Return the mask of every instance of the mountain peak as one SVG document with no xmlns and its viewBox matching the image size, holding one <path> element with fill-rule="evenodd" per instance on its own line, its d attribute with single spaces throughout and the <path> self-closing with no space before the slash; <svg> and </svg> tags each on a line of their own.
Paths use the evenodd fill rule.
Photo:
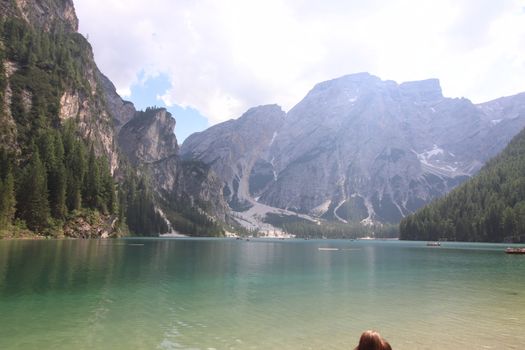
<svg viewBox="0 0 525 350">
<path fill-rule="evenodd" d="M 249 110 L 242 114 L 242 116 L 238 118 L 243 121 L 249 121 L 253 122 L 255 120 L 259 120 L 264 123 L 264 119 L 265 120 L 269 118 L 273 118 L 276 116 L 281 117 L 281 119 L 284 119 L 285 113 L 279 105 L 275 104 L 269 104 L 267 105 L 262 105 L 255 107 L 250 108 Z"/>
<path fill-rule="evenodd" d="M 378 77 L 365 72 L 350 74 L 316 84 L 312 90 L 312 92 L 315 91 L 320 92 L 335 89 L 347 88 L 352 87 L 357 88 L 361 86 L 376 84 L 380 83 L 383 81 Z"/>
<path fill-rule="evenodd" d="M 418 102 L 435 102 L 443 99 L 440 83 L 438 79 L 429 79 L 418 81 L 404 82 L 400 84 L 391 80 L 383 80 L 378 77 L 365 72 L 347 75 L 316 84 L 304 99 L 306 100 L 315 101 L 316 104 L 322 103 L 329 100 L 337 104 L 345 104 L 354 102 L 369 94 L 382 94 L 400 97 L 407 100 L 412 100 Z"/>
<path fill-rule="evenodd" d="M 417 100 L 430 101 L 441 100 L 443 97 L 439 79 L 427 79 L 426 80 L 407 82 L 405 82 L 399 85 L 399 88 L 404 95 L 408 96 Z"/>
<path fill-rule="evenodd" d="M 122 127 L 119 133 L 119 143 L 123 150 L 134 163 L 144 162 L 149 163 L 159 161 L 178 154 L 178 146 L 174 130 L 176 122 L 169 112 L 164 108 L 148 108 L 144 111 L 138 111 L 131 120 Z"/>
</svg>

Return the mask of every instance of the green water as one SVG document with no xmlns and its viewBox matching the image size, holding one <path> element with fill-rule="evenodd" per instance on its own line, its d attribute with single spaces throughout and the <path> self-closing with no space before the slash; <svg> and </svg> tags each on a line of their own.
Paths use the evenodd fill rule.
<svg viewBox="0 0 525 350">
<path fill-rule="evenodd" d="M 426 247 L 425 243 L 364 241 L 250 241 L 199 239 L 134 239 L 97 241 L 0 241 L 0 349 L 352 349 L 362 331 L 371 328 L 380 331 L 396 349 L 525 349 L 525 256 L 505 255 L 501 245 L 445 243 L 441 248 Z M 339 248 L 333 252 L 318 248 Z"/>
</svg>

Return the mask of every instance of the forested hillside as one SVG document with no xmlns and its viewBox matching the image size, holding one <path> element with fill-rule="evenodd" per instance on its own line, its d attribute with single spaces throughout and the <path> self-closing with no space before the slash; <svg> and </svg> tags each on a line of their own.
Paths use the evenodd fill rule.
<svg viewBox="0 0 525 350">
<path fill-rule="evenodd" d="M 503 152 L 488 162 L 479 174 L 443 198 L 436 201 L 403 220 L 400 225 L 400 238 L 407 240 L 432 240 L 445 239 L 457 241 L 502 242 L 525 242 L 525 128 L 513 139 Z"/>
<path fill-rule="evenodd" d="M 0 2 L 0 195 L 0 237 L 36 233 L 48 236 L 95 237 L 126 235 L 152 235 L 175 231 L 183 234 L 216 236 L 225 234 L 222 226 L 227 217 L 227 206 L 222 197 L 222 186 L 206 165 L 182 161 L 179 156 L 177 140 L 174 134 L 175 120 L 164 108 L 149 108 L 144 112 L 136 110 L 132 102 L 122 100 L 113 84 L 97 67 L 89 41 L 77 32 L 78 22 L 72 0 L 12 0 Z"/>
<path fill-rule="evenodd" d="M 114 180 L 110 161 L 107 157 L 99 135 L 85 135 L 78 127 L 87 120 L 60 119 L 61 98 L 66 90 L 78 91 L 89 99 L 95 99 L 98 94 L 91 91 L 92 87 L 85 72 L 93 68 L 91 47 L 80 34 L 68 31 L 67 26 L 60 22 L 55 22 L 49 31 L 42 31 L 17 18 L 2 18 L 0 24 L 0 111 L 0 229 L 10 231 L 24 229 L 48 235 L 97 236 L 102 234 L 117 235 L 127 232 L 126 217 L 130 218 L 128 227 L 136 234 L 154 234 L 167 230 L 166 222 L 153 209 L 152 195 L 148 193 L 147 184 L 132 172 L 126 172 L 126 163 L 120 160 L 121 180 L 131 185 L 118 187 Z M 98 111 L 101 117 L 86 122 L 106 124 L 96 127 L 111 129 L 110 120 L 104 119 L 102 111 Z M 85 228 L 82 233 L 73 224 L 69 229 L 67 223 L 73 221 Z M 84 130 L 92 131 L 95 127 L 85 125 Z M 93 101 L 95 107 L 101 101 Z"/>
</svg>

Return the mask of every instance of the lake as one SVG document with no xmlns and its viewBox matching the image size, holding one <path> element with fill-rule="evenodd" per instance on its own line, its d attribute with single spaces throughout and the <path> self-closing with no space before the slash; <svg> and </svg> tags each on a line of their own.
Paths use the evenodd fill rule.
<svg viewBox="0 0 525 350">
<path fill-rule="evenodd" d="M 111 240 L 0 241 L 0 349 L 354 349 L 361 332 L 367 329 L 377 329 L 397 349 L 525 349 L 525 256 L 503 254 L 504 245 L 445 243 L 440 247 L 428 247 L 423 242 L 312 240 L 156 239 L 122 239 Z"/>
</svg>

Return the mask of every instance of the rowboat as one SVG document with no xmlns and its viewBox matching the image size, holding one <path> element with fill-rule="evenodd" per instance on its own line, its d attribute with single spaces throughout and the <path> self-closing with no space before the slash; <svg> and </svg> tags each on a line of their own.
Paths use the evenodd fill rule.
<svg viewBox="0 0 525 350">
<path fill-rule="evenodd" d="M 505 252 L 508 254 L 525 254 L 525 247 L 520 247 L 522 248 L 506 248 Z"/>
</svg>

